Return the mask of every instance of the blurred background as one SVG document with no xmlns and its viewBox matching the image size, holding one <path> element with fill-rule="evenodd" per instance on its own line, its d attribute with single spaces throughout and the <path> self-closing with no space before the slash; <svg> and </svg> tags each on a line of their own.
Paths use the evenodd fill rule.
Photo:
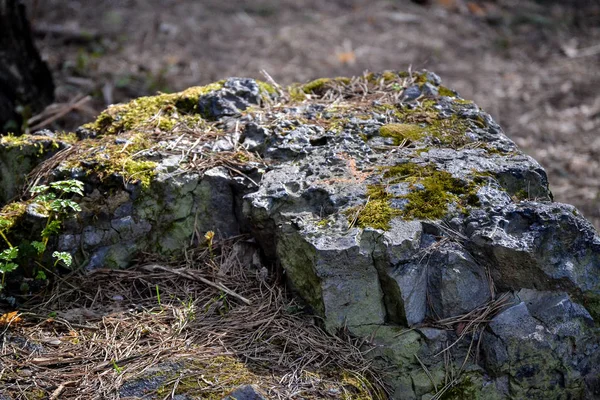
<svg viewBox="0 0 600 400">
<path fill-rule="evenodd" d="M 38 120 L 51 129 L 71 130 L 95 117 L 106 105 L 157 92 L 171 92 L 233 76 L 244 76 L 264 79 L 260 72 L 263 68 L 280 84 L 305 81 L 319 77 L 361 74 L 365 71 L 428 69 L 440 75 L 446 85 L 457 90 L 465 98 L 472 99 L 494 117 L 517 144 L 546 168 L 555 200 L 576 205 L 596 226 L 600 228 L 600 0 L 545 1 L 523 0 L 468 1 L 464 0 L 259 0 L 255 1 L 227 0 L 25 0 L 38 48 L 51 69 L 56 85 L 56 103 Z"/>
</svg>

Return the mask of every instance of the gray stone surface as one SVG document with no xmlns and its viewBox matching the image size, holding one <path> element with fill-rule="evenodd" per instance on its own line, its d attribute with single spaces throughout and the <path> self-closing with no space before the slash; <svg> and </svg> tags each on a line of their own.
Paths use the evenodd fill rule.
<svg viewBox="0 0 600 400">
<path fill-rule="evenodd" d="M 88 260 L 87 268 L 125 267 L 140 250 L 173 254 L 201 241 L 204 234 L 212 230 L 218 239 L 246 233 L 254 237 L 267 261 L 281 268 L 291 289 L 320 317 L 329 333 L 345 327 L 353 334 L 370 338 L 366 346 L 375 364 L 392 372 L 386 377 L 396 399 L 424 399 L 442 389 L 450 373 L 458 374 L 447 398 L 508 399 L 593 398 L 598 391 L 600 292 L 600 237 L 573 207 L 553 202 L 546 175 L 538 162 L 520 152 L 487 113 L 457 96 L 440 96 L 440 78 L 428 72 L 413 80 L 401 73 L 391 82 L 378 75 L 309 90 L 298 86 L 281 99 L 267 93 L 252 79 L 229 78 L 219 89 L 199 96 L 193 109 L 202 117 L 206 136 L 170 135 L 146 152 L 145 159 L 157 162 L 149 188 L 114 174 L 103 181 L 63 164 L 54 169 L 54 177 L 77 177 L 86 181 L 86 195 L 80 202 L 84 211 L 66 223 L 55 245 Z M 511 301 L 474 327 L 467 324 L 502 294 L 508 294 Z"/>
<path fill-rule="evenodd" d="M 227 396 L 222 399 L 225 400 L 266 400 L 266 397 L 261 393 L 259 389 L 251 385 L 244 385 L 235 390 Z"/>
<path fill-rule="evenodd" d="M 200 97 L 199 100 L 199 109 L 201 114 L 206 117 L 217 118 L 234 115 L 238 114 L 252 104 L 258 104 L 261 100 L 259 87 L 254 80 L 246 78 L 231 78 L 225 81 L 222 89 Z"/>
</svg>

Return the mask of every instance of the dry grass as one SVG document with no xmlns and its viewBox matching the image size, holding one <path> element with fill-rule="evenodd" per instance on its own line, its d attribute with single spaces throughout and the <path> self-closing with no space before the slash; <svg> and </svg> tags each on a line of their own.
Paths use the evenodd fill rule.
<svg viewBox="0 0 600 400">
<path fill-rule="evenodd" d="M 294 300 L 290 300 L 282 288 L 264 267 L 250 268 L 244 261 L 244 255 L 251 246 L 238 238 L 238 242 L 229 241 L 208 250 L 189 251 L 184 259 L 168 262 L 150 257 L 138 260 L 137 267 L 127 270 L 98 270 L 84 276 L 76 273 L 61 279 L 47 296 L 30 299 L 27 307 L 20 310 L 21 321 L 16 320 L 1 328 L 0 379 L 3 383 L 2 390 L 16 399 L 29 398 L 36 393 L 44 398 L 65 399 L 118 399 L 120 388 L 148 375 L 157 368 L 175 364 L 184 366 L 165 379 L 160 388 L 154 388 L 147 395 L 169 398 L 192 380 L 197 379 L 201 397 L 220 396 L 237 387 L 234 379 L 218 379 L 232 365 L 224 365 L 215 376 L 209 376 L 214 360 L 228 360 L 241 367 L 245 382 L 249 380 L 265 390 L 270 398 L 359 398 L 366 395 L 376 398 L 384 396 L 375 373 L 360 351 L 361 342 L 345 336 L 331 336 L 322 331 Z"/>
<path fill-rule="evenodd" d="M 484 330 L 493 317 L 506 308 L 510 303 L 510 294 L 506 293 L 463 315 L 438 320 L 429 325 L 438 329 L 453 330 L 457 333 L 458 338 L 433 357 L 444 355 L 445 370 L 446 372 L 444 384 L 441 388 L 435 388 L 435 395 L 430 399 L 435 400 L 441 400 L 446 393 L 454 387 L 461 383 L 465 367 L 471 357 L 476 365 L 477 364 Z M 451 350 L 456 345 L 467 340 L 470 342 L 465 355 L 459 368 L 455 371 Z M 419 360 L 423 368 L 433 381 L 427 369 Z"/>
</svg>

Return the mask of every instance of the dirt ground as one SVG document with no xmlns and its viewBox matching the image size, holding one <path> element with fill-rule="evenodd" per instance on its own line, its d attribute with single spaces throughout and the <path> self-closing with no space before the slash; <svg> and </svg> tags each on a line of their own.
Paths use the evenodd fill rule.
<svg viewBox="0 0 600 400">
<path fill-rule="evenodd" d="M 429 69 L 439 74 L 447 85 L 459 91 L 463 97 L 474 100 L 494 117 L 517 144 L 547 169 L 555 200 L 575 204 L 596 226 L 600 227 L 600 0 L 549 1 L 505 0 L 471 2 L 464 0 L 432 0 L 423 5 L 397 0 L 360 1 L 356 0 L 261 0 L 257 1 L 175 0 L 115 0 L 96 2 L 81 0 L 26 0 L 41 52 L 53 71 L 57 87 L 57 113 L 66 115 L 45 122 L 50 128 L 70 130 L 90 119 L 108 104 L 159 91 L 177 91 L 193 85 L 204 84 L 230 76 L 262 77 L 261 70 L 266 70 L 278 83 L 285 84 L 325 76 L 354 75 L 388 69 Z"/>
</svg>

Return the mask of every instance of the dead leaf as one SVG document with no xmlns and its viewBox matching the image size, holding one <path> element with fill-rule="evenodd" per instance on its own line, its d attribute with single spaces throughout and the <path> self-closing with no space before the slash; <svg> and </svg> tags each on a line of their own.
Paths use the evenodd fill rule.
<svg viewBox="0 0 600 400">
<path fill-rule="evenodd" d="M 466 323 L 462 322 L 461 322 L 457 325 L 456 329 L 456 333 L 457 335 L 461 335 L 463 331 L 466 327 Z"/>
<path fill-rule="evenodd" d="M 354 52 L 355 51 L 349 51 L 345 52 L 340 52 L 336 54 L 336 56 L 339 62 L 343 64 L 347 64 L 352 65 L 356 62 L 356 56 Z"/>
<path fill-rule="evenodd" d="M 467 7 L 472 14 L 477 16 L 480 17 L 484 17 L 486 16 L 486 12 L 484 8 L 480 5 L 474 2 L 467 2 Z"/>
<path fill-rule="evenodd" d="M 445 8 L 453 10 L 457 8 L 456 0 L 437 0 L 438 4 Z"/>
<path fill-rule="evenodd" d="M 41 343 L 42 342 L 46 344 L 54 346 L 58 346 L 62 343 L 60 338 L 54 337 L 56 338 L 47 338 L 41 339 Z"/>
<path fill-rule="evenodd" d="M 4 314 L 0 316 L 0 326 L 12 325 L 13 326 L 18 324 L 22 322 L 22 318 L 18 316 L 18 311 L 12 311 L 14 312 L 9 312 Z"/>
</svg>

